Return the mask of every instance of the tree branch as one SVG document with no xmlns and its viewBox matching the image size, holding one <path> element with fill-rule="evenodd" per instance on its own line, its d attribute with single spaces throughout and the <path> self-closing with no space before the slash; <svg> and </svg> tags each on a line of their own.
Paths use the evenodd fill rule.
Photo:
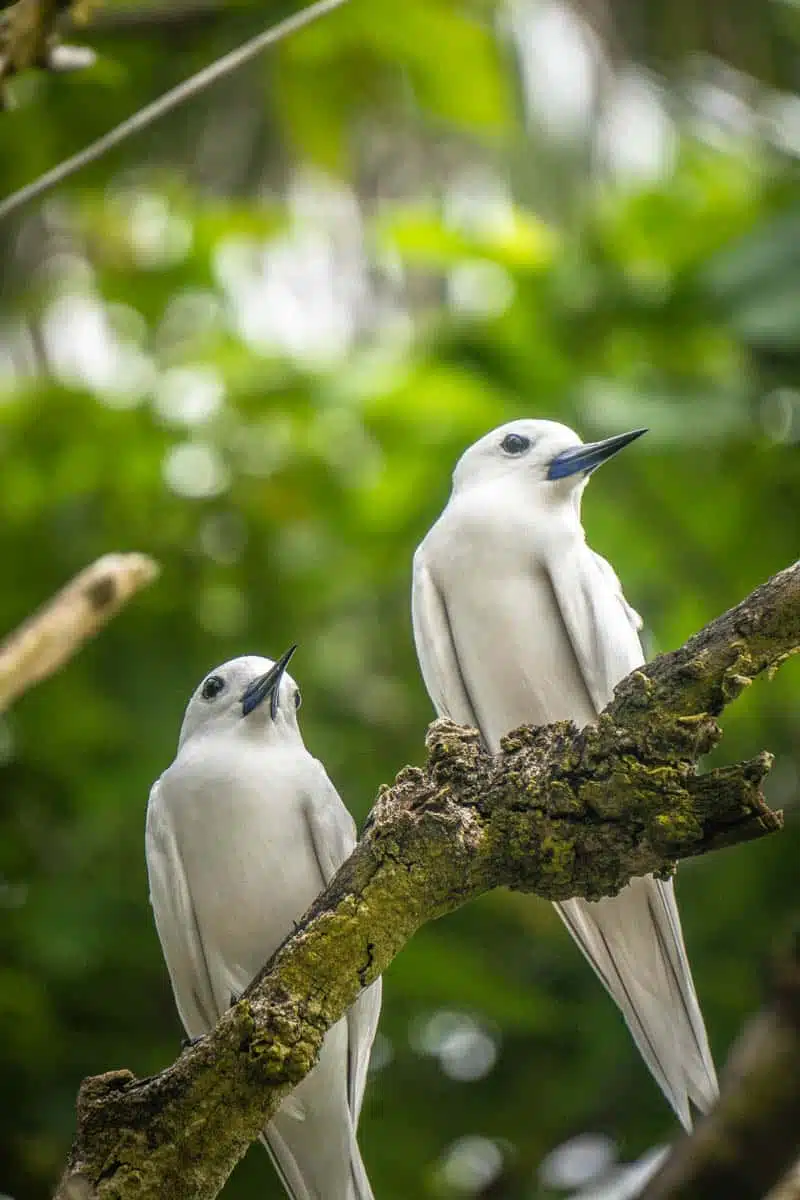
<svg viewBox="0 0 800 1200">
<path fill-rule="evenodd" d="M 324 1033 L 381 972 L 420 926 L 498 885 L 531 891 L 549 899 L 616 894 L 634 875 L 671 872 L 676 860 L 781 828 L 781 817 L 768 808 L 759 788 L 771 762 L 769 754 L 698 778 L 695 764 L 722 736 L 714 716 L 758 673 L 773 670 L 800 647 L 800 563 L 779 574 L 672 654 L 665 655 L 625 679 L 596 725 L 579 732 L 569 721 L 511 732 L 494 758 L 484 750 L 477 733 L 440 720 L 429 729 L 427 766 L 403 769 L 392 788 L 383 788 L 352 856 L 242 997 L 209 1034 L 158 1075 L 142 1081 L 122 1070 L 85 1080 L 78 1097 L 78 1131 L 57 1197 L 80 1178 L 96 1197 L 170 1196 L 171 1200 L 205 1200 L 216 1195 L 233 1167 L 287 1094 L 314 1065 Z"/>
<path fill-rule="evenodd" d="M 0 713 L 29 688 L 57 670 L 78 650 L 85 641 L 96 634 L 136 592 L 154 580 L 158 572 L 157 564 L 144 554 L 106 554 L 79 573 L 45 605 L 31 616 L 0 645 Z"/>
</svg>

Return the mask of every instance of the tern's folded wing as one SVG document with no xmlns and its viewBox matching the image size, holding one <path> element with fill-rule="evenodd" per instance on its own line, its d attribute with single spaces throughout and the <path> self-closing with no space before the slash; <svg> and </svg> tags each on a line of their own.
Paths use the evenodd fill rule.
<svg viewBox="0 0 800 1200">
<path fill-rule="evenodd" d="M 477 697 L 472 695 L 462 672 L 445 599 L 424 559 L 421 547 L 414 557 L 412 600 L 412 623 L 418 657 L 423 678 L 430 697 L 438 714 L 464 725 L 481 728 Z"/>
<path fill-rule="evenodd" d="M 187 877 L 161 791 L 161 781 L 157 781 L 151 790 L 147 811 L 146 834 L 146 854 L 151 900 L 157 930 L 168 969 L 179 1014 L 188 1035 L 193 1038 L 201 1036 L 213 1027 L 219 1017 L 209 966 L 190 891 Z"/>
<path fill-rule="evenodd" d="M 308 796 L 306 807 L 309 834 L 324 883 L 329 883 L 339 868 L 352 852 L 356 842 L 356 828 L 352 818 L 326 774 L 321 770 L 321 786 Z M 354 1127 L 357 1125 L 363 1100 L 371 1049 L 377 1029 L 381 1006 L 382 984 L 379 978 L 372 986 L 362 991 L 347 1013 L 349 1042 L 348 1083 L 348 1100 Z"/>
</svg>

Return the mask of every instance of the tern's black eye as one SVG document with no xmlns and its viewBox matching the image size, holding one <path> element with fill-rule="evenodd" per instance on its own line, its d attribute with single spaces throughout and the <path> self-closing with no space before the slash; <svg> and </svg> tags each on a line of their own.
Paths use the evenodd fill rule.
<svg viewBox="0 0 800 1200">
<path fill-rule="evenodd" d="M 501 449 L 506 453 L 513 456 L 518 456 L 523 454 L 530 448 L 531 440 L 526 436 L 514 433 L 508 433 L 501 442 Z"/>
<path fill-rule="evenodd" d="M 301 706 L 302 700 L 300 690 L 296 688 L 294 695 L 294 703 L 296 711 Z"/>
<path fill-rule="evenodd" d="M 207 678 L 202 687 L 201 695 L 204 700 L 210 701 L 217 697 L 224 689 L 226 685 L 224 679 L 218 675 L 212 675 Z"/>
</svg>

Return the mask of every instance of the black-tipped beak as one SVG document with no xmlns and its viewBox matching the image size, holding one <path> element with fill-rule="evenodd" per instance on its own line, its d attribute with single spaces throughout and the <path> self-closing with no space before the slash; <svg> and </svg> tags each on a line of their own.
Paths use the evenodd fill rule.
<svg viewBox="0 0 800 1200">
<path fill-rule="evenodd" d="M 596 442 L 581 445 L 558 454 L 550 463 L 547 476 L 548 480 L 556 480 L 568 477 L 581 472 L 588 474 L 615 455 L 626 446 L 648 431 L 644 427 L 630 432 L 618 435 Z"/>
<path fill-rule="evenodd" d="M 243 718 L 263 703 L 268 695 L 270 698 L 270 712 L 272 720 L 276 718 L 278 710 L 278 700 L 280 684 L 284 673 L 297 647 L 296 643 L 290 647 L 273 665 L 266 673 L 252 681 L 245 690 L 241 699 Z"/>
</svg>

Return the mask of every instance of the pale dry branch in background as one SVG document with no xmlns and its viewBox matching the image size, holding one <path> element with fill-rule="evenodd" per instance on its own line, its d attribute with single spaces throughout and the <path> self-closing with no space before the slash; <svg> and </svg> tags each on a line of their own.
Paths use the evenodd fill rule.
<svg viewBox="0 0 800 1200">
<path fill-rule="evenodd" d="M 106 624 L 135 593 L 155 579 L 159 569 L 154 560 L 140 553 L 106 554 L 83 570 L 42 607 L 6 638 L 0 646 L 0 713 L 31 687 L 60 668 L 83 644 Z"/>
</svg>

